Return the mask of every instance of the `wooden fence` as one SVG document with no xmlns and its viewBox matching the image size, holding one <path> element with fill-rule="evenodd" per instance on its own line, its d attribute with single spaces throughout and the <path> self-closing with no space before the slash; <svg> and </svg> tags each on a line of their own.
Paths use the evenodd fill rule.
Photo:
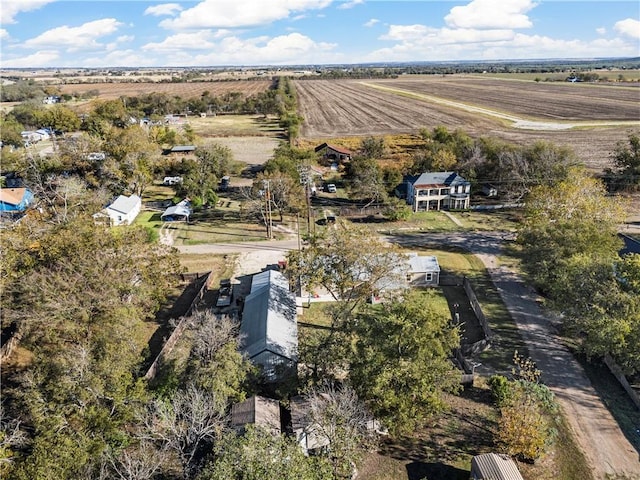
<svg viewBox="0 0 640 480">
<path fill-rule="evenodd" d="M 173 349 L 187 326 L 187 319 L 194 311 L 208 289 L 211 272 L 208 272 L 204 274 L 192 274 L 197 275 L 195 279 L 203 278 L 202 284 L 186 312 L 184 316 L 181 317 L 178 324 L 147 371 L 144 377 L 147 380 L 152 380 L 157 374 L 159 367 L 163 360 Z"/>
<path fill-rule="evenodd" d="M 486 344 L 481 351 L 488 347 L 491 341 L 493 334 L 489 326 L 486 318 L 477 299 L 477 297 L 470 282 L 467 277 L 463 277 L 463 285 L 471 306 L 482 328 L 485 339 L 475 343 L 486 342 Z"/>
<path fill-rule="evenodd" d="M 638 392 L 632 388 L 628 381 L 626 377 L 622 372 L 622 370 L 608 354 L 604 358 L 604 362 L 607 366 L 611 372 L 616 378 L 627 393 L 636 406 L 640 411 L 640 396 Z"/>
</svg>

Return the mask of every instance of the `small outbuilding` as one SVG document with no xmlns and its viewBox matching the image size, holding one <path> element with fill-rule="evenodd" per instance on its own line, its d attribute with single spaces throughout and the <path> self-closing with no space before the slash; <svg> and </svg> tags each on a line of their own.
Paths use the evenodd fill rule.
<svg viewBox="0 0 640 480">
<path fill-rule="evenodd" d="M 254 395 L 246 400 L 232 405 L 231 412 L 231 427 L 239 433 L 243 433 L 247 425 L 252 424 L 271 432 L 275 435 L 281 433 L 280 403 L 276 400 L 260 396 Z"/>
<path fill-rule="evenodd" d="M 134 194 L 128 197 L 123 195 L 121 195 L 113 202 L 100 212 L 93 215 L 95 221 L 106 220 L 109 226 L 130 225 L 141 211 L 142 202 L 140 197 Z"/>
<path fill-rule="evenodd" d="M 478 455 L 473 457 L 471 463 L 471 471 L 470 480 L 523 480 L 515 462 L 508 455 L 492 453 Z"/>
<path fill-rule="evenodd" d="M 188 154 L 192 154 L 196 151 L 196 146 L 192 145 L 176 145 L 171 148 L 172 149 L 166 150 L 163 152 L 168 155 Z"/>
<path fill-rule="evenodd" d="M 407 274 L 407 280 L 410 286 L 428 286 L 435 287 L 439 285 L 439 281 L 440 269 L 437 257 L 433 256 L 421 256 L 414 252 L 407 254 L 407 262 L 409 266 L 409 270 Z"/>
<path fill-rule="evenodd" d="M 161 215 L 161 220 L 169 222 L 172 221 L 188 221 L 190 216 L 192 212 L 191 207 L 189 201 L 185 199 L 175 205 L 168 207 Z"/>
</svg>

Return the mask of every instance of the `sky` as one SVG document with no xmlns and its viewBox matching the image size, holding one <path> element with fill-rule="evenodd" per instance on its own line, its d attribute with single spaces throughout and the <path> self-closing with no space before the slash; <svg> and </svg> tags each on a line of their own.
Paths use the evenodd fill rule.
<svg viewBox="0 0 640 480">
<path fill-rule="evenodd" d="M 217 0 L 154 2 L 143 0 L 3 0 L 0 4 L 0 68 L 72 67 L 195 67 L 340 64 L 432 61 L 482 61 L 526 59 L 628 57 L 640 57 L 640 3 L 636 0 L 611 1 L 499 0 L 434 1 L 429 0 Z"/>
</svg>

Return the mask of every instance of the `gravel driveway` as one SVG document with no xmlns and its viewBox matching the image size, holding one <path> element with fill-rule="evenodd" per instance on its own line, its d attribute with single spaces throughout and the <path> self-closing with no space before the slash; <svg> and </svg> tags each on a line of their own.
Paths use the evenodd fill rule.
<svg viewBox="0 0 640 480">
<path fill-rule="evenodd" d="M 554 392 L 577 441 L 585 455 L 596 478 L 601 479 L 617 475 L 630 479 L 640 479 L 640 454 L 627 439 L 587 377 L 582 367 L 562 343 L 555 333 L 555 329 L 537 302 L 537 297 L 518 275 L 507 268 L 498 265 L 497 256 L 500 252 L 503 239 L 499 233 L 456 233 L 415 235 L 403 237 L 389 237 L 388 241 L 406 245 L 444 244 L 457 246 L 476 254 L 484 264 L 528 347 L 529 354 L 543 373 L 543 381 Z"/>
</svg>

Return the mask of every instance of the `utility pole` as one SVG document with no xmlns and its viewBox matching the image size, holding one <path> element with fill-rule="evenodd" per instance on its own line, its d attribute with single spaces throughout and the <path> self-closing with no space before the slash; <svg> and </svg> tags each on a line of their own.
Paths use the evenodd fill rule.
<svg viewBox="0 0 640 480">
<path fill-rule="evenodd" d="M 274 237 L 272 232 L 273 228 L 271 210 L 270 184 L 269 180 L 263 180 L 263 187 L 265 188 L 266 210 L 267 235 L 270 240 Z"/>
<path fill-rule="evenodd" d="M 303 164 L 298 166 L 298 170 L 300 177 L 300 183 L 304 185 L 305 191 L 305 195 L 307 207 L 307 234 L 310 235 L 311 233 L 311 213 L 310 190 L 311 178 L 309 170 L 309 166 Z"/>
</svg>

